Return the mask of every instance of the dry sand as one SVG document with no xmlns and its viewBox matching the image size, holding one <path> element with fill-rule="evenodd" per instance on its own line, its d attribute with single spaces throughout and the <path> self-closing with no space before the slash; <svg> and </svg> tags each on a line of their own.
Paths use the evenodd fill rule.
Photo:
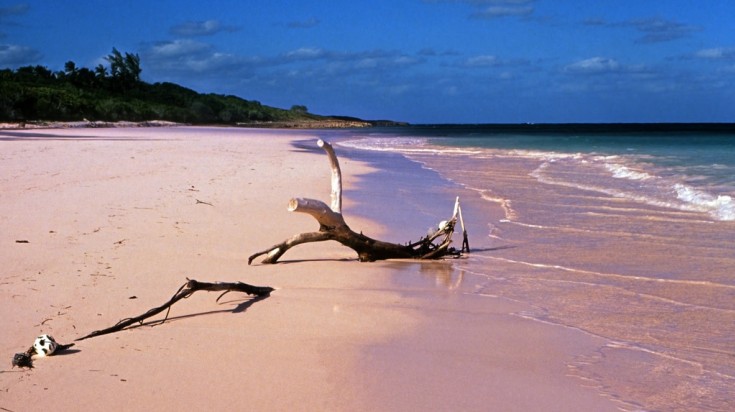
<svg viewBox="0 0 735 412">
<path fill-rule="evenodd" d="M 522 411 L 617 410 L 616 405 L 568 375 L 567 364 L 574 355 L 594 350 L 602 343 L 581 333 L 523 319 L 516 315 L 528 308 L 516 303 L 464 293 L 454 287 L 459 273 L 453 262 L 357 262 L 352 251 L 333 243 L 303 245 L 288 252 L 279 265 L 247 265 L 247 256 L 298 232 L 315 230 L 311 217 L 286 212 L 287 199 L 297 196 L 328 200 L 328 166 L 325 156 L 293 150 L 290 142 L 307 137 L 302 133 L 185 127 L 146 129 L 64 129 L 0 132 L 0 354 L 7 362 L 0 375 L 0 410 L 17 412 L 47 407 L 59 410 L 484 410 Z M 164 303 L 188 277 L 203 281 L 239 281 L 278 288 L 269 298 L 257 300 L 231 293 L 216 304 L 217 294 L 200 292 L 174 306 L 166 324 L 142 327 L 82 341 L 65 354 L 36 360 L 34 369 L 10 369 L 12 354 L 25 350 L 39 333 L 50 333 L 63 344 Z M 366 164 L 341 158 L 346 185 L 371 170 Z M 352 228 L 378 238 L 385 230 L 378 223 L 346 216 Z"/>
</svg>

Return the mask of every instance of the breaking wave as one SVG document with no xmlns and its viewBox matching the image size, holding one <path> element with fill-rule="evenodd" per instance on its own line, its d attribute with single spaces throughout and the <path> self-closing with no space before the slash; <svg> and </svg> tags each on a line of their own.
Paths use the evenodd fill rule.
<svg viewBox="0 0 735 412">
<path fill-rule="evenodd" d="M 650 205 L 683 211 L 705 213 L 717 221 L 735 221 L 735 203 L 730 195 L 722 194 L 714 194 L 703 188 L 698 188 L 683 182 L 682 176 L 661 176 L 649 171 L 643 171 L 621 163 L 620 157 L 584 156 L 582 158 L 568 157 L 561 159 L 552 159 L 541 164 L 531 175 L 542 183 L 558 185 L 593 191 Z"/>
<path fill-rule="evenodd" d="M 370 137 L 352 140 L 338 141 L 338 145 L 355 149 L 375 151 L 394 152 L 408 154 L 458 154 L 473 155 L 481 153 L 481 150 L 434 146 L 429 145 L 428 138 L 389 137 L 371 138 Z"/>
<path fill-rule="evenodd" d="M 541 161 L 541 165 L 529 174 L 542 183 L 564 186 L 593 191 L 620 198 L 624 198 L 640 203 L 682 211 L 704 213 L 718 221 L 735 221 L 735 203 L 732 196 L 724 193 L 718 194 L 715 190 L 688 183 L 685 178 L 686 167 L 669 168 L 667 174 L 658 173 L 656 167 L 651 165 L 644 156 L 613 155 L 609 156 L 587 153 L 564 153 L 533 150 L 525 150 L 513 149 L 509 150 L 469 147 L 454 147 L 433 145 L 431 138 L 413 137 L 367 137 L 342 141 L 337 144 L 347 147 L 364 150 L 397 152 L 407 156 L 420 155 L 468 156 L 475 161 L 489 161 L 498 157 L 520 157 Z"/>
</svg>

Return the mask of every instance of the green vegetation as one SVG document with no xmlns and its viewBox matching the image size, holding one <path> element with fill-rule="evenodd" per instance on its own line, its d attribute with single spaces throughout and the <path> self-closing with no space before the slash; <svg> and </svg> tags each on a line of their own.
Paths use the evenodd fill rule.
<svg viewBox="0 0 735 412">
<path fill-rule="evenodd" d="M 140 80 L 140 59 L 137 54 L 123 53 L 114 48 L 107 58 L 109 68 L 99 64 L 95 69 L 79 68 L 71 60 L 65 64 L 64 71 L 54 72 L 43 66 L 26 66 L 14 70 L 6 69 L 0 70 L 0 121 L 15 121 L 19 122 L 36 120 L 57 121 L 77 121 L 85 119 L 92 121 L 135 121 L 162 120 L 194 124 L 229 124 L 259 122 L 304 122 L 324 120 L 322 116 L 310 115 L 304 105 L 294 105 L 291 110 L 278 109 L 230 95 L 202 94 L 176 84 L 166 82 L 150 84 Z"/>
</svg>

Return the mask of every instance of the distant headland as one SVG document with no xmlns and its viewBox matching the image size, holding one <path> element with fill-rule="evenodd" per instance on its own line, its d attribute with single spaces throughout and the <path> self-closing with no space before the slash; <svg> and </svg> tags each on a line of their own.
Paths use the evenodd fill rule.
<svg viewBox="0 0 735 412">
<path fill-rule="evenodd" d="M 210 93 L 200 93 L 182 86 L 168 82 L 150 84 L 141 80 L 140 57 L 136 54 L 122 53 L 113 47 L 111 54 L 106 57 L 109 67 L 101 64 L 93 69 L 78 66 L 72 61 L 65 62 L 63 71 L 54 72 L 43 66 L 25 66 L 14 70 L 0 69 L 0 123 L 4 123 L 3 127 L 48 127 L 62 125 L 66 127 L 110 127 L 122 125 L 155 126 L 176 124 L 219 125 L 280 128 L 350 128 L 406 125 L 406 123 L 383 120 L 367 120 L 343 116 L 326 116 L 309 113 L 305 105 L 295 105 L 288 109 L 277 108 L 235 96 Z"/>
</svg>

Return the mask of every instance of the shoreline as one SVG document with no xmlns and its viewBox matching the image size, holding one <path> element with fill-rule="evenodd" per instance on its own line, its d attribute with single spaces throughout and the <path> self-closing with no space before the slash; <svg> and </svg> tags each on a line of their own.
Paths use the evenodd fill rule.
<svg viewBox="0 0 735 412">
<path fill-rule="evenodd" d="M 626 405 L 605 396 L 601 390 L 575 375 L 572 365 L 580 357 L 593 355 L 608 342 L 605 338 L 594 336 L 582 330 L 539 321 L 526 315 L 539 309 L 529 303 L 477 290 L 486 280 L 474 272 L 471 252 L 466 259 L 416 262 L 397 261 L 379 262 L 395 272 L 391 283 L 412 302 L 404 306 L 418 314 L 418 325 L 411 334 L 404 334 L 387 343 L 369 345 L 364 349 L 363 368 L 370 371 L 362 383 L 383 400 L 376 408 L 383 410 L 406 410 L 406 398 L 412 407 L 425 410 L 498 410 L 519 411 L 538 410 L 559 411 L 574 410 L 617 411 Z M 400 242 L 419 234 L 422 228 L 446 214 L 455 196 L 459 195 L 475 258 L 499 247 L 493 239 L 483 236 L 487 223 L 503 219 L 505 212 L 500 205 L 488 212 L 487 204 L 477 192 L 463 187 L 416 161 L 397 153 L 351 149 L 337 144 L 347 158 L 366 162 L 377 170 L 361 179 L 351 196 L 359 201 L 352 212 L 384 224 L 390 241 Z M 408 209 L 396 211 L 396 205 L 410 205 Z M 411 389 L 401 384 L 407 380 L 414 383 Z M 386 209 L 396 214 L 385 215 Z"/>
<path fill-rule="evenodd" d="M 252 409 L 401 410 L 442 406 L 467 410 L 618 410 L 613 403 L 566 375 L 564 366 L 574 351 L 585 351 L 599 343 L 579 333 L 543 325 L 517 316 L 527 305 L 467 293 L 475 287 L 460 261 L 359 263 L 351 250 L 331 242 L 295 247 L 276 265 L 245 264 L 248 254 L 297 233 L 315 229 L 310 217 L 286 212 L 286 203 L 291 195 L 327 199 L 329 173 L 325 155 L 294 150 L 293 143 L 311 137 L 311 132 L 258 131 L 238 128 L 166 127 L 162 128 L 54 129 L 23 139 L 19 130 L 0 140 L 3 150 L 0 221 L 4 225 L 2 260 L 7 263 L 0 273 L 0 308 L 9 320 L 0 347 L 9 356 L 26 348 L 37 333 L 50 333 L 63 343 L 161 303 L 188 277 L 203 281 L 239 281 L 277 288 L 267 299 L 255 301 L 229 293 L 218 305 L 214 295 L 195 296 L 174 307 L 169 321 L 154 328 L 142 327 L 81 342 L 67 355 L 38 360 L 35 370 L 2 369 L 0 387 L 6 394 L 0 406 L 16 411 L 40 398 L 61 410 L 78 410 L 80 404 L 111 409 L 123 404 L 132 409 L 190 408 L 201 409 L 227 408 L 246 401 Z M 339 154 L 345 181 L 345 214 L 351 228 L 379 238 L 401 236 L 423 221 L 432 214 L 450 212 L 454 188 L 410 185 L 416 170 L 400 170 Z M 374 205 L 397 191 L 403 193 L 381 211 Z M 204 388 L 222 396 L 198 397 Z M 427 213 L 412 213 L 422 204 Z M 400 180 L 386 178 L 404 172 Z M 466 280 L 454 287 L 460 274 Z M 366 191 L 377 186 L 380 193 Z"/>
<path fill-rule="evenodd" d="M 406 126 L 408 123 L 382 120 L 372 121 L 353 119 L 325 118 L 327 119 L 310 120 L 251 122 L 246 123 L 228 124 L 195 125 L 163 120 L 135 121 L 91 121 L 87 120 L 75 121 L 50 121 L 38 120 L 23 122 L 0 122 L 0 130 L 49 129 L 90 128 L 120 128 L 143 127 L 211 127 L 234 128 L 305 130 L 354 129 L 377 127 L 389 127 Z"/>
<path fill-rule="evenodd" d="M 168 121 L 160 120 L 143 121 L 139 122 L 131 121 L 91 121 L 87 120 L 77 121 L 46 121 L 36 120 L 38 121 L 18 122 L 0 122 L 0 130 L 17 130 L 56 129 L 85 128 L 120 128 L 143 127 L 168 127 L 187 126 L 185 124 Z"/>
<path fill-rule="evenodd" d="M 494 245 L 492 253 L 478 255 L 479 261 L 466 261 L 467 269 L 483 278 L 475 292 L 525 302 L 534 308 L 522 315 L 538 322 L 574 329 L 603 339 L 603 345 L 591 352 L 580 352 L 569 365 L 570 373 L 631 409 L 712 408 L 725 411 L 731 403 L 729 389 L 732 385 L 734 364 L 730 355 L 732 328 L 733 304 L 728 297 L 732 290 L 732 221 L 703 219 L 702 213 L 659 207 L 631 199 L 614 197 L 579 188 L 539 181 L 534 174 L 546 160 L 498 152 L 490 156 L 474 155 L 436 156 L 418 153 L 409 156 L 428 168 L 462 184 L 476 194 L 477 202 L 464 202 L 462 208 L 484 210 L 506 207 L 501 219 L 490 220 L 489 227 L 472 228 L 470 234 L 482 230 L 491 235 Z M 565 170 L 573 176 L 574 169 Z"/>
</svg>

